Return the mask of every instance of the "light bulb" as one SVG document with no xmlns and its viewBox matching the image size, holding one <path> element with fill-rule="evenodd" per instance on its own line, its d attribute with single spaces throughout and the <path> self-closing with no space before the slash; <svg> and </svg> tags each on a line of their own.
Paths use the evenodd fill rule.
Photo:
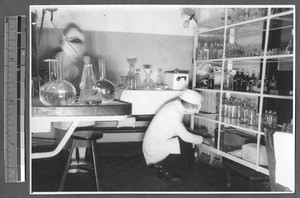
<svg viewBox="0 0 300 198">
<path fill-rule="evenodd" d="M 188 28 L 190 24 L 190 19 L 187 19 L 189 20 L 184 21 L 183 26 L 184 28 Z"/>
</svg>

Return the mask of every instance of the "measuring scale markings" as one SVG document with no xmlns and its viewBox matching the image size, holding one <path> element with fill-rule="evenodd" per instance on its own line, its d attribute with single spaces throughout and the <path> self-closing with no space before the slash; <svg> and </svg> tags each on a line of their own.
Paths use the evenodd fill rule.
<svg viewBox="0 0 300 198">
<path fill-rule="evenodd" d="M 5 179 L 6 182 L 20 182 L 25 181 L 25 143 L 24 130 L 25 94 L 25 60 L 26 50 L 26 20 L 25 16 L 14 16 L 5 18 L 5 38 L 4 67 L 4 129 L 4 133 Z"/>
</svg>

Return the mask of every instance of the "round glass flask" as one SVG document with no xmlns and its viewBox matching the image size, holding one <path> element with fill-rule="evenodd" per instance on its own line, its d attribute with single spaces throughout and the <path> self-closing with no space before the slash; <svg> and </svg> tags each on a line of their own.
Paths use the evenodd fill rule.
<svg viewBox="0 0 300 198">
<path fill-rule="evenodd" d="M 99 59 L 98 62 L 99 69 L 100 75 L 100 79 L 97 81 L 96 86 L 97 90 L 98 88 L 98 93 L 101 97 L 102 101 L 102 103 L 109 102 L 113 101 L 116 95 L 116 88 L 114 84 L 106 78 L 106 73 L 105 60 Z"/>
<path fill-rule="evenodd" d="M 41 102 L 45 105 L 48 106 L 57 106 L 70 105 L 74 103 L 75 101 L 76 94 L 76 90 L 74 86 L 69 82 L 64 79 L 62 63 L 63 57 L 58 57 L 56 61 L 51 59 L 47 62 L 49 62 L 49 82 L 45 83 L 41 88 L 40 97 Z"/>
</svg>

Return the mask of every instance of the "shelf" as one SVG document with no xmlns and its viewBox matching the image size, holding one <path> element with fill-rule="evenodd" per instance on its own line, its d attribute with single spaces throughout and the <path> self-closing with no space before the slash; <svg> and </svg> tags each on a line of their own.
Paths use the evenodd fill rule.
<svg viewBox="0 0 300 198">
<path fill-rule="evenodd" d="M 245 62 L 245 60 L 249 60 L 262 59 L 265 57 L 263 56 L 250 56 L 248 57 L 239 57 L 225 58 L 225 62 L 227 59 L 227 61 L 231 60 L 232 61 L 238 61 Z"/>
<path fill-rule="evenodd" d="M 243 159 L 227 153 L 222 151 L 219 151 L 219 155 L 220 154 L 225 157 L 229 159 L 244 165 L 255 170 L 263 173 L 267 175 L 269 175 L 269 172 L 267 168 L 264 168 L 260 166 L 258 166 L 255 164 L 247 161 Z"/>
<path fill-rule="evenodd" d="M 197 113 L 198 114 L 194 114 L 193 116 L 199 119 L 200 119 L 216 123 L 220 123 L 219 120 L 215 120 L 210 118 L 204 117 L 202 116 L 209 115 L 207 116 L 211 115 L 214 116 L 212 115 L 217 116 L 220 114 L 211 114 Z"/>
<path fill-rule="evenodd" d="M 282 99 L 293 100 L 294 98 L 294 96 L 290 96 L 278 95 L 267 94 L 263 94 L 264 99 L 265 98 L 269 98 Z"/>
<path fill-rule="evenodd" d="M 267 55 L 266 58 L 269 59 L 276 59 L 289 58 L 293 58 L 294 56 L 294 54 L 279 54 L 277 55 Z"/>
<path fill-rule="evenodd" d="M 238 126 L 231 124 L 230 124 L 223 122 L 219 122 L 222 124 L 226 126 L 227 126 L 240 130 L 240 132 L 246 133 L 249 132 L 256 135 L 256 134 L 260 133 L 256 130 L 254 130 Z"/>
<path fill-rule="evenodd" d="M 239 95 L 245 95 L 250 96 L 257 97 L 261 96 L 261 94 L 256 92 L 248 92 L 236 91 L 226 90 L 222 90 L 222 93 L 227 93 Z"/>
<path fill-rule="evenodd" d="M 201 91 L 205 91 L 209 92 L 220 93 L 221 91 L 222 90 L 214 89 L 200 88 L 195 87 L 194 90 Z"/>
<path fill-rule="evenodd" d="M 196 60 L 196 63 L 201 63 L 206 62 L 204 63 L 209 62 L 220 62 L 224 59 L 208 59 L 206 60 Z"/>
</svg>

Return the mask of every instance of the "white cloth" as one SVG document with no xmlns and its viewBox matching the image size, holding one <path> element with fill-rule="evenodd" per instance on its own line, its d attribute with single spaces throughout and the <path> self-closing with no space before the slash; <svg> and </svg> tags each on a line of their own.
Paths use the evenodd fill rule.
<svg viewBox="0 0 300 198">
<path fill-rule="evenodd" d="M 191 134 L 193 133 L 188 132 L 183 124 L 183 119 L 185 111 L 184 107 L 179 100 L 173 100 L 162 107 L 157 113 L 154 117 L 149 126 L 145 134 L 143 142 L 143 151 L 145 159 L 147 164 L 151 164 L 156 163 L 166 158 L 170 154 L 180 154 L 180 147 L 178 137 L 180 137 L 183 141 L 188 142 L 195 144 L 201 144 L 203 140 L 202 136 Z"/>
<path fill-rule="evenodd" d="M 168 90 L 164 91 L 148 90 L 123 90 L 123 91 L 120 97 L 120 100 L 132 103 L 132 114 L 135 115 L 144 115 L 155 114 L 158 109 L 165 103 L 170 100 L 173 99 L 179 95 L 181 91 L 176 91 Z"/>
<path fill-rule="evenodd" d="M 276 164 L 275 173 L 276 183 L 278 183 L 284 186 L 289 188 L 292 191 L 296 190 L 295 189 L 295 142 L 294 135 L 291 133 L 279 132 L 275 132 L 273 136 L 274 140 L 274 147 Z"/>
</svg>

